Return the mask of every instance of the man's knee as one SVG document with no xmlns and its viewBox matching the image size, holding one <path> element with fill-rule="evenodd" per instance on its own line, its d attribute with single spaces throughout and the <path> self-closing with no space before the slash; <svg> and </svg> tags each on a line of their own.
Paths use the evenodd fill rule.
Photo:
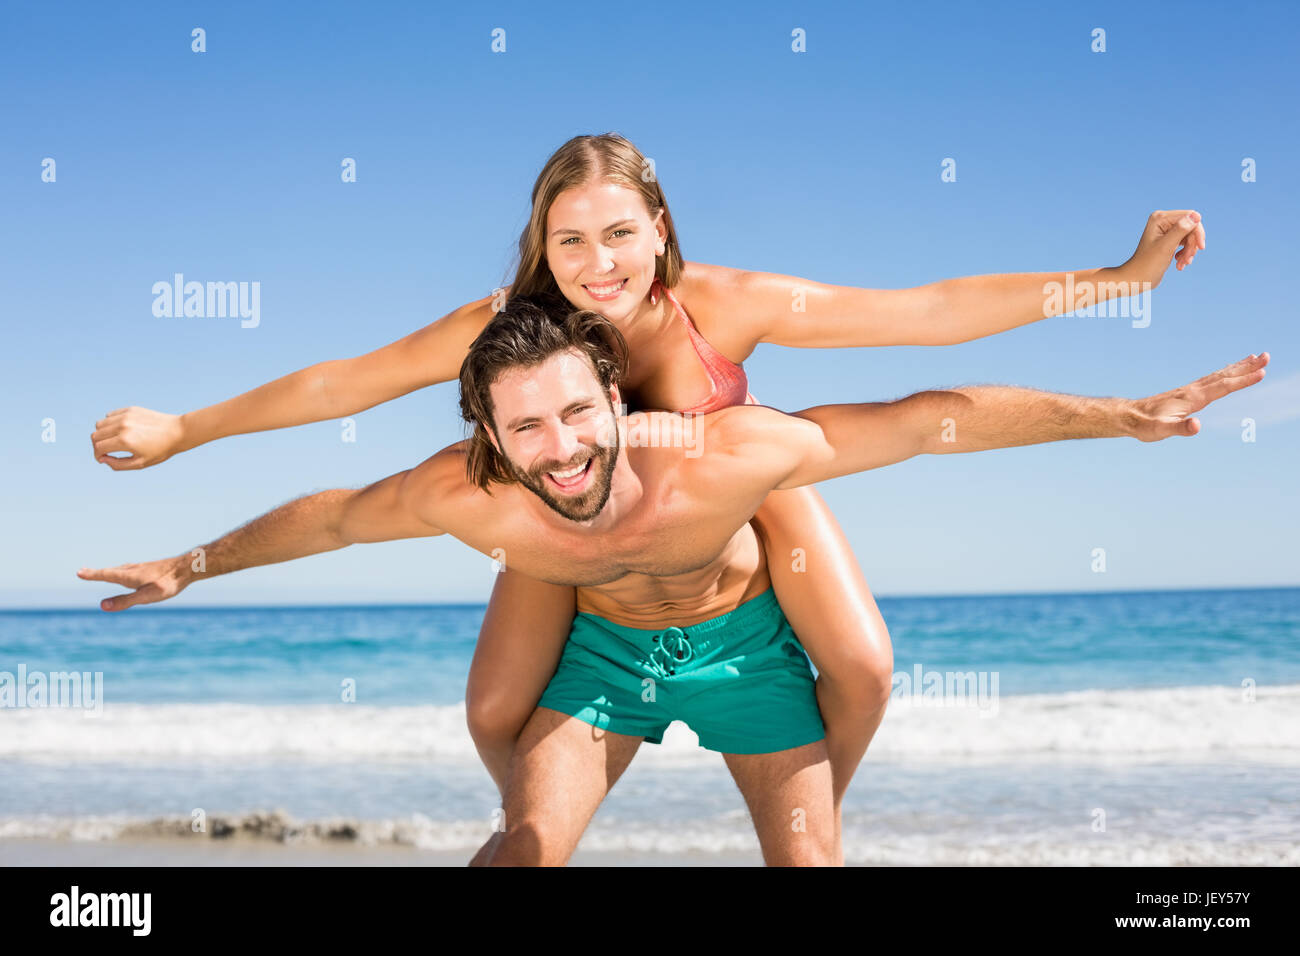
<svg viewBox="0 0 1300 956">
<path fill-rule="evenodd" d="M 837 865 L 835 855 L 831 848 L 812 848 L 800 849 L 787 865 L 805 867 L 828 867 Z"/>
<path fill-rule="evenodd" d="M 837 857 L 834 833 L 828 832 L 810 832 L 798 834 L 788 842 L 775 865 L 792 866 L 836 866 Z"/>
<path fill-rule="evenodd" d="M 501 836 L 498 844 L 487 865 L 492 866 L 562 866 L 567 863 L 570 855 L 569 842 L 565 835 L 557 832 L 541 820 L 527 819 L 509 826 Z"/>
</svg>

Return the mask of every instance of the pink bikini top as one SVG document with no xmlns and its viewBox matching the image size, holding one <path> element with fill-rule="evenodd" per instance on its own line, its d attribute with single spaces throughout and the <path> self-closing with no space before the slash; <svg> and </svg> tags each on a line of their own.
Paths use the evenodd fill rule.
<svg viewBox="0 0 1300 956">
<path fill-rule="evenodd" d="M 747 377 L 742 366 L 732 362 L 711 346 L 699 332 L 674 294 L 656 279 L 651 288 L 652 297 L 661 292 L 666 296 L 685 325 L 694 348 L 706 371 L 711 383 L 712 393 L 706 400 L 680 412 L 686 413 L 707 413 L 735 405 L 757 402 L 749 395 Z"/>
</svg>

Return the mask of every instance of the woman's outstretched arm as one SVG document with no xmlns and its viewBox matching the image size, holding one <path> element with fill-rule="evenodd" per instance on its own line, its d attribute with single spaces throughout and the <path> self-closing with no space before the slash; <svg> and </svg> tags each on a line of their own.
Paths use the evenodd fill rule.
<svg viewBox="0 0 1300 956">
<path fill-rule="evenodd" d="M 1153 212 L 1133 255 L 1121 265 L 1075 271 L 984 275 L 945 280 L 909 289 L 884 290 L 828 285 L 789 276 L 709 267 L 719 278 L 704 304 L 716 317 L 716 330 L 700 327 L 707 338 L 734 358 L 746 356 L 760 342 L 797 347 L 822 348 L 903 345 L 951 345 L 976 339 L 1106 301 L 1155 289 L 1172 260 L 1181 272 L 1205 246 L 1200 214 L 1193 210 Z"/>
<path fill-rule="evenodd" d="M 492 316 L 493 296 L 463 306 L 398 341 L 361 356 L 317 363 L 220 403 L 178 416 L 135 406 L 113 410 L 97 423 L 91 438 L 96 459 L 114 470 L 135 470 L 159 463 L 176 454 L 223 437 L 287 427 L 352 415 L 426 386 L 456 378 L 469 345 Z M 117 457 L 110 453 L 128 453 L 129 457 Z"/>
</svg>

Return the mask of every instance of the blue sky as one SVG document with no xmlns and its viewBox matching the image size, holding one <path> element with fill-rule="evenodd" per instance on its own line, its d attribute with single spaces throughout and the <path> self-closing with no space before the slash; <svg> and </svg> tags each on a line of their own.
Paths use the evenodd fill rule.
<svg viewBox="0 0 1300 956">
<path fill-rule="evenodd" d="M 90 607 L 115 589 L 76 580 L 75 569 L 176 555 L 305 492 L 362 485 L 412 465 L 463 434 L 449 383 L 362 413 L 354 444 L 341 441 L 338 421 L 227 439 L 140 472 L 114 473 L 93 461 L 87 436 L 104 412 L 130 403 L 176 412 L 202 407 L 319 360 L 359 354 L 402 336 L 498 286 L 506 276 L 536 173 L 551 151 L 575 133 L 618 130 L 655 160 L 688 259 L 868 287 L 902 287 L 976 273 L 1081 269 L 1123 262 L 1153 209 L 1195 207 L 1204 215 L 1209 247 L 1154 293 L 1151 327 L 1135 330 L 1125 318 L 1059 318 L 962 346 L 829 351 L 762 348 L 746 363 L 755 395 L 780 408 L 896 397 L 928 387 L 989 382 L 1133 397 L 1168 389 L 1257 350 L 1274 355 L 1265 384 L 1222 403 L 1194 440 L 1080 442 L 920 460 L 822 485 L 877 594 L 948 593 L 1298 584 L 1300 388 L 1294 311 L 1282 277 L 1295 274 L 1298 10 L 1292 3 L 1202 4 L 734 4 L 661 3 L 637 12 L 548 5 L 316 4 L 304 8 L 244 4 L 7 5 L 0 14 L 0 249 L 5 339 L 0 361 L 5 548 L 0 549 L 0 605 Z M 447 538 L 364 546 L 204 582 L 174 604 L 482 600 L 493 581 L 490 560 Z M 179 272 L 193 279 L 261 282 L 261 321 L 154 317 L 152 285 Z M 357 159 L 358 182 L 340 183 L 341 158 Z M 957 159 L 958 182 L 940 183 L 942 158 Z M 1257 419 L 1257 441 L 1241 442 L 1241 418 Z M 790 52 L 793 28 L 807 30 L 807 53 Z M 207 53 L 190 51 L 192 28 L 206 29 Z M 1257 160 L 1257 182 L 1241 182 L 1242 158 Z M 1090 571 L 1094 547 L 1107 549 L 1107 572 Z M 506 29 L 506 53 L 491 53 L 491 30 Z M 1093 28 L 1106 29 L 1106 53 L 1090 51 Z M 56 159 L 57 182 L 41 182 L 43 158 Z M 42 442 L 42 420 L 55 420 L 56 441 Z"/>
</svg>

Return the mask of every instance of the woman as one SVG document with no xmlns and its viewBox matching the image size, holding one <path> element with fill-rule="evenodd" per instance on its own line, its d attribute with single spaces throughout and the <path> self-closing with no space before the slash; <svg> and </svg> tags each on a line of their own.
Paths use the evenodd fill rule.
<svg viewBox="0 0 1300 956">
<path fill-rule="evenodd" d="M 799 278 L 684 262 L 664 194 L 643 155 L 622 136 L 575 136 L 552 155 L 533 186 L 531 218 L 520 237 L 517 273 L 508 290 L 466 305 L 391 345 L 359 357 L 318 363 L 215 406 L 178 416 L 133 407 L 115 410 L 98 422 L 92 437 L 96 459 L 117 471 L 147 467 L 215 438 L 348 416 L 425 386 L 456 378 L 468 345 L 509 295 L 561 294 L 576 308 L 596 310 L 620 326 L 629 346 L 630 366 L 623 390 L 630 406 L 703 412 L 751 400 L 741 363 L 760 342 L 802 347 L 956 344 L 1090 304 L 1078 298 L 1049 300 L 1044 285 L 1055 281 L 1078 295 L 1090 283 L 1159 283 L 1176 249 L 1180 271 L 1205 244 L 1199 215 L 1189 210 L 1152 213 L 1136 252 L 1123 266 L 1077 272 L 1068 286 L 1064 272 L 967 277 L 904 290 L 874 290 L 824 285 Z M 754 519 L 779 602 L 819 673 L 817 692 L 827 734 L 837 819 L 843 794 L 881 719 L 891 690 L 892 654 L 887 629 L 842 532 L 815 489 L 774 491 Z M 555 669 L 575 611 L 574 591 L 508 573 L 498 574 L 469 675 L 466 702 L 471 734 L 488 769 L 501 788 L 515 741 Z M 1100 285 L 1096 301 L 1122 291 Z"/>
</svg>

